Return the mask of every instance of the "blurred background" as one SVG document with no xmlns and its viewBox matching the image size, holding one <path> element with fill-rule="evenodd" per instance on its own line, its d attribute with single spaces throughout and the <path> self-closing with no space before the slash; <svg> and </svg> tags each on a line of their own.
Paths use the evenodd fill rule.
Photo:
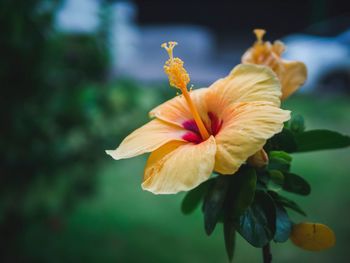
<svg viewBox="0 0 350 263">
<path fill-rule="evenodd" d="M 114 149 L 127 134 L 147 121 L 148 111 L 160 103 L 175 96 L 176 91 L 169 88 L 162 68 L 167 57 L 160 44 L 170 39 L 180 43 L 175 51 L 185 62 L 195 88 L 209 84 L 228 73 L 233 66 L 240 62 L 241 55 L 255 40 L 251 30 L 257 27 L 266 29 L 268 40 L 282 39 L 288 46 L 286 58 L 303 60 L 308 66 L 309 78 L 305 86 L 283 106 L 305 116 L 307 128 L 326 128 L 350 134 L 350 15 L 348 2 L 338 0 L 306 0 L 184 1 L 138 0 L 134 1 L 62 0 L 0 0 L 0 80 L 1 84 L 0 107 L 1 156 L 0 161 L 0 262 L 227 262 L 220 225 L 209 239 L 205 234 L 200 209 L 190 216 L 181 215 L 180 206 L 183 195 L 158 196 L 142 191 L 140 187 L 146 156 L 116 162 L 104 153 L 104 149 Z M 310 253 L 294 247 L 289 241 L 285 244 L 273 244 L 273 254 L 277 262 L 347 262 L 350 239 L 350 228 L 348 224 L 350 201 L 349 149 L 294 155 L 294 171 L 308 179 L 314 188 L 308 198 L 293 196 L 308 212 L 308 220 L 322 222 L 332 227 L 337 234 L 337 245 L 332 249 L 319 253 Z M 261 262 L 261 251 L 252 247 L 239 237 L 237 243 L 236 262 Z M 293 214 L 296 222 L 305 219 Z"/>
</svg>

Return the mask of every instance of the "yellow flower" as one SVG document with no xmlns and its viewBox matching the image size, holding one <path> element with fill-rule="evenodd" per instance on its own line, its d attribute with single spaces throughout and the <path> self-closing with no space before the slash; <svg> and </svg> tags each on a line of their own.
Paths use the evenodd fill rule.
<svg viewBox="0 0 350 263">
<path fill-rule="evenodd" d="M 242 57 L 242 63 L 247 64 L 254 64 L 265 65 L 271 68 L 277 75 L 281 82 L 282 90 L 282 101 L 288 97 L 298 89 L 305 81 L 307 77 L 307 70 L 305 64 L 301 62 L 297 61 L 288 61 L 281 58 L 282 53 L 284 52 L 285 48 L 284 44 L 280 41 L 276 41 L 272 44 L 268 41 L 263 41 L 263 37 L 266 31 L 262 29 L 255 29 L 254 32 L 257 38 L 257 40 L 252 47 L 247 50 Z"/>
<path fill-rule="evenodd" d="M 166 43 L 162 45 L 169 54 L 169 59 L 163 68 L 168 75 L 171 85 L 180 90 L 182 94 L 160 105 L 151 111 L 150 116 L 154 119 L 125 138 L 117 149 L 105 151 L 116 160 L 133 157 L 144 153 L 151 152 L 145 168 L 142 188 L 157 194 L 169 194 L 192 189 L 208 179 L 214 170 L 222 174 L 233 174 L 249 157 L 262 148 L 268 138 L 281 131 L 284 122 L 290 118 L 290 112 L 279 109 L 281 92 L 279 82 L 274 73 L 268 67 L 253 65 L 240 65 L 234 68 L 228 76 L 218 80 L 209 87 L 195 90 L 188 92 L 187 87 L 190 80 L 181 60 L 173 57 L 173 49 L 176 44 L 175 42 L 169 42 L 169 47 Z"/>
<path fill-rule="evenodd" d="M 327 249 L 333 246 L 336 241 L 334 232 L 330 228 L 323 224 L 315 223 L 308 223 L 300 223 L 293 226 L 292 232 L 290 238 L 295 245 L 306 250 L 315 251 L 319 251 Z"/>
</svg>

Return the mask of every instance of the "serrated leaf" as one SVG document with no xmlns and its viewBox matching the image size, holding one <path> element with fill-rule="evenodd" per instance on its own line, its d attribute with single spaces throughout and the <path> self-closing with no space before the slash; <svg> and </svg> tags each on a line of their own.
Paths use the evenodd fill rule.
<svg viewBox="0 0 350 263">
<path fill-rule="evenodd" d="M 266 193 L 262 191 L 256 191 L 256 192 L 253 204 L 246 210 L 240 218 L 237 230 L 243 238 L 247 240 L 249 243 L 255 247 L 261 247 L 265 246 L 268 242 L 272 240 L 275 234 L 276 224 L 276 211 L 274 203 L 271 197 Z"/>
<path fill-rule="evenodd" d="M 210 185 L 213 181 L 215 179 L 211 179 L 201 184 L 187 193 L 183 200 L 181 205 L 181 209 L 184 214 L 189 214 L 193 212 L 198 206 L 203 198 L 206 192 L 207 192 Z"/>
<path fill-rule="evenodd" d="M 304 216 L 306 216 L 306 213 L 300 208 L 298 204 L 297 204 L 293 201 L 285 197 L 280 195 L 273 191 L 268 191 L 268 192 L 273 199 L 274 199 L 277 204 L 282 205 L 282 206 L 290 209 Z"/>
<path fill-rule="evenodd" d="M 213 232 L 222 212 L 223 205 L 230 185 L 230 176 L 226 175 L 220 175 L 214 179 L 207 192 L 204 199 L 203 208 L 204 217 L 205 231 L 209 235 Z"/>
<path fill-rule="evenodd" d="M 311 187 L 307 181 L 301 177 L 295 174 L 291 173 L 285 173 L 284 176 L 284 181 L 282 187 L 286 191 L 302 195 L 309 195 L 311 191 Z"/>
<path fill-rule="evenodd" d="M 292 228 L 292 223 L 285 209 L 280 205 L 276 205 L 276 230 L 274 238 L 275 243 L 276 242 L 283 242 L 287 241 L 290 235 Z"/>
<path fill-rule="evenodd" d="M 228 256 L 230 262 L 231 262 L 234 256 L 235 242 L 236 231 L 235 229 L 234 222 L 230 220 L 226 220 L 225 219 L 223 228 L 224 234 L 225 246 L 226 252 Z"/>
<path fill-rule="evenodd" d="M 299 134 L 295 134 L 295 140 L 297 144 L 297 148 L 294 152 L 303 152 L 320 150 L 331 149 L 342 148 L 350 146 L 350 137 L 339 133 L 334 131 L 326 130 L 310 130 L 312 131 L 307 131 Z"/>
</svg>

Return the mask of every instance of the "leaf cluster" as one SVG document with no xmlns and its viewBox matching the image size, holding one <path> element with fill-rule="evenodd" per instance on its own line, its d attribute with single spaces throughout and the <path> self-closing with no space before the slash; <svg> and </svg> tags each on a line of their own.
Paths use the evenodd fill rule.
<svg viewBox="0 0 350 263">
<path fill-rule="evenodd" d="M 219 223 L 223 223 L 223 228 L 226 251 L 230 260 L 234 257 L 235 235 L 239 234 L 254 247 L 261 248 L 268 245 L 270 241 L 279 242 L 288 241 L 294 224 L 287 211 L 291 210 L 304 216 L 306 215 L 302 208 L 295 202 L 284 196 L 283 191 L 299 195 L 306 196 L 311 193 L 311 187 L 305 178 L 291 171 L 292 158 L 291 153 L 303 152 L 346 147 L 350 145 L 350 137 L 329 130 L 315 130 L 305 131 L 304 119 L 299 115 L 294 117 L 285 126 L 281 133 L 277 134 L 268 141 L 264 148 L 270 158 L 267 167 L 258 168 L 245 164 L 234 175 L 219 175 L 205 182 L 188 193 L 185 197 L 182 204 L 182 211 L 186 214 L 190 214 L 201 202 L 204 219 L 204 229 L 209 236 Z"/>
</svg>

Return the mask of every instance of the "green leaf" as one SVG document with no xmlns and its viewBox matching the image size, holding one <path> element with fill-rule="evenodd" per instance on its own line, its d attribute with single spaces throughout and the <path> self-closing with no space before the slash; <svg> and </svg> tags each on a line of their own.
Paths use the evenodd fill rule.
<svg viewBox="0 0 350 263">
<path fill-rule="evenodd" d="M 296 151 L 297 147 L 297 145 L 292 132 L 286 128 L 284 128 L 281 132 L 275 135 L 267 141 L 267 142 L 264 148 L 267 152 L 274 151 L 279 151 L 292 152 Z"/>
<path fill-rule="evenodd" d="M 181 209 L 184 214 L 189 214 L 193 212 L 198 206 L 210 186 L 214 179 L 209 179 L 211 180 L 206 181 L 187 193 L 183 200 L 181 205 Z"/>
<path fill-rule="evenodd" d="M 311 188 L 309 184 L 306 180 L 299 176 L 295 174 L 291 173 L 285 173 L 284 176 L 284 181 L 282 187 L 286 191 L 302 195 L 309 195 L 311 191 Z"/>
<path fill-rule="evenodd" d="M 257 176 L 254 168 L 250 168 L 239 169 L 239 172 L 234 175 L 232 179 L 232 186 L 229 193 L 226 204 L 226 213 L 228 217 L 234 220 L 238 218 L 252 203 L 254 199 L 254 197 L 257 181 Z"/>
<path fill-rule="evenodd" d="M 273 191 L 268 191 L 268 192 L 270 195 L 275 201 L 278 205 L 283 205 L 281 206 L 286 207 L 304 216 L 306 216 L 306 213 L 300 208 L 298 204 L 297 204 L 293 201 L 287 198 L 280 195 Z"/>
<path fill-rule="evenodd" d="M 273 201 L 271 197 L 266 193 L 262 191 L 256 191 L 255 198 L 253 203 L 243 214 L 240 218 L 237 230 L 241 235 L 245 239 L 252 245 L 255 247 L 261 247 L 265 246 L 268 242 L 272 240 L 275 234 L 276 226 L 276 209 Z"/>
<path fill-rule="evenodd" d="M 257 188 L 259 183 L 260 185 L 261 186 L 265 186 L 265 189 L 270 179 L 268 172 L 268 170 L 264 169 L 266 170 L 256 170 L 257 176 Z"/>
<path fill-rule="evenodd" d="M 284 174 L 278 170 L 268 170 L 271 181 L 276 184 L 280 186 L 283 186 L 284 182 Z"/>
<path fill-rule="evenodd" d="M 284 176 L 282 172 L 278 170 L 270 170 L 268 171 L 269 179 L 267 186 L 267 189 L 269 189 L 277 191 L 281 189 L 283 185 L 284 181 Z"/>
<path fill-rule="evenodd" d="M 279 170 L 284 172 L 288 172 L 290 170 L 290 166 L 291 166 L 289 162 L 285 161 L 284 159 L 274 158 L 269 160 L 268 169 L 271 170 Z"/>
<path fill-rule="evenodd" d="M 204 199 L 203 208 L 204 217 L 205 231 L 209 235 L 213 232 L 222 212 L 223 205 L 230 185 L 231 176 L 225 175 L 221 175 L 212 180 L 214 181 L 210 186 Z"/>
<path fill-rule="evenodd" d="M 331 149 L 341 148 L 350 146 L 350 137 L 345 135 L 340 134 L 340 133 L 328 130 L 310 130 L 312 131 L 307 131 L 299 134 L 295 134 L 295 140 L 297 144 L 297 148 L 294 152 L 303 152 L 320 150 Z"/>
<path fill-rule="evenodd" d="M 289 154 L 283 151 L 270 151 L 269 154 L 269 159 L 268 170 L 279 170 L 284 172 L 288 172 L 290 169 L 292 158 Z"/>
<path fill-rule="evenodd" d="M 291 163 L 292 159 L 292 158 L 287 152 L 283 151 L 270 151 L 269 154 L 269 158 L 275 159 L 274 158 L 278 159 L 282 159 L 289 163 Z"/>
<path fill-rule="evenodd" d="M 290 235 L 292 228 L 292 223 L 285 209 L 280 205 L 276 205 L 276 230 L 274 238 L 275 243 L 276 242 L 283 242 L 287 241 Z"/>
<path fill-rule="evenodd" d="M 234 256 L 235 242 L 236 231 L 235 229 L 234 222 L 230 220 L 226 220 L 224 221 L 223 232 L 224 232 L 225 248 L 230 262 L 231 262 Z"/>
<path fill-rule="evenodd" d="M 294 133 L 299 133 L 304 132 L 305 128 L 305 124 L 304 119 L 300 114 L 299 114 L 292 116 L 292 119 L 290 120 L 290 124 L 289 126 L 290 130 Z"/>
</svg>

